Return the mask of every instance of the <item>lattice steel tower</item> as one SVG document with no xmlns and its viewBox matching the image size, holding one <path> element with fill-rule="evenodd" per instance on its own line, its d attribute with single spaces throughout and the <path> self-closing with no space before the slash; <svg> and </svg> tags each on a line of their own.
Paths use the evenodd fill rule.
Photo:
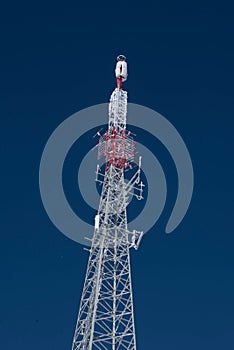
<svg viewBox="0 0 234 350">
<path fill-rule="evenodd" d="M 100 137 L 98 148 L 99 158 L 105 156 L 105 169 L 102 173 L 101 168 L 97 165 L 96 179 L 102 186 L 99 208 L 95 220 L 95 225 L 93 237 L 91 243 L 90 253 L 87 270 L 73 342 L 71 350 L 136 350 L 136 341 L 130 265 L 130 256 L 129 251 L 131 247 L 138 248 L 143 232 L 136 231 L 130 232 L 127 226 L 127 214 L 126 209 L 132 195 L 142 200 L 143 184 L 140 180 L 141 157 L 139 160 L 139 167 L 135 163 L 135 144 L 131 132 L 126 131 L 127 99 L 127 92 L 122 90 L 122 82 L 127 79 L 127 65 L 125 56 L 121 55 L 117 58 L 116 70 L 117 86 L 111 95 L 109 107 L 109 118 L 108 129 L 105 134 Z M 134 174 L 130 180 L 126 181 L 124 173 L 132 167 L 136 167 Z"/>
</svg>

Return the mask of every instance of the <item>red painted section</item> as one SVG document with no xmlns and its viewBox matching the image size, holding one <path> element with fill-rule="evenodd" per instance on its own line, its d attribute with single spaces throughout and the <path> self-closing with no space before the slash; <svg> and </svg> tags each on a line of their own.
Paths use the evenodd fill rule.
<svg viewBox="0 0 234 350">
<path fill-rule="evenodd" d="M 135 141 L 127 135 L 125 129 L 120 132 L 113 127 L 111 133 L 107 131 L 103 137 L 101 143 L 103 146 L 103 154 L 106 159 L 106 166 L 108 170 L 110 164 L 114 165 L 118 169 L 122 169 L 126 168 L 134 162 L 135 156 Z M 101 154 L 98 155 L 101 156 Z"/>
<path fill-rule="evenodd" d="M 118 77 L 120 78 L 117 78 L 117 87 L 118 89 L 122 89 L 122 77 Z"/>
</svg>

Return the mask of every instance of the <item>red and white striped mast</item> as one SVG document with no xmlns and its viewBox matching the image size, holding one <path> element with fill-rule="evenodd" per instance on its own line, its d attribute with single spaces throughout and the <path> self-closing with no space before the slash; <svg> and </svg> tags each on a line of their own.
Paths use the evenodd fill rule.
<svg viewBox="0 0 234 350">
<path fill-rule="evenodd" d="M 127 206 L 131 197 L 135 196 L 138 200 L 142 199 L 143 184 L 140 180 L 140 174 L 141 158 L 139 158 L 139 166 L 130 180 L 125 181 L 125 172 L 131 167 L 135 166 L 135 142 L 130 132 L 126 131 L 127 101 L 127 92 L 122 89 L 122 84 L 127 78 L 127 65 L 125 56 L 119 54 L 115 70 L 117 85 L 111 96 L 109 106 L 109 117 L 108 128 L 105 134 L 100 137 L 98 149 L 98 158 L 105 157 L 105 169 L 103 173 L 97 165 L 96 180 L 102 187 L 102 189 L 98 211 L 95 220 L 94 233 L 92 238 L 88 265 L 72 347 L 72 350 L 136 350 L 136 338 L 134 322 L 134 315 L 129 251 L 131 247 L 138 248 L 143 232 L 136 231 L 130 232 L 127 225 Z"/>
</svg>

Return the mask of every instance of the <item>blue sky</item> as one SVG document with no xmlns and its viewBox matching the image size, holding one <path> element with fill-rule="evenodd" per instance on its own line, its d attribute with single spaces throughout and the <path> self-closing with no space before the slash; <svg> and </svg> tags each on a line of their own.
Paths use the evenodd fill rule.
<svg viewBox="0 0 234 350">
<path fill-rule="evenodd" d="M 70 349 L 85 273 L 87 254 L 82 247 L 68 239 L 55 228 L 46 215 L 39 195 L 38 174 L 40 159 L 45 143 L 54 129 L 67 117 L 83 108 L 107 101 L 115 85 L 113 70 L 117 54 L 123 53 L 127 56 L 129 65 L 129 78 L 125 86 L 129 93 L 129 101 L 150 107 L 165 116 L 178 130 L 189 149 L 194 168 L 195 184 L 193 199 L 189 211 L 180 226 L 170 235 L 165 235 L 164 231 L 176 193 L 175 169 L 163 147 L 156 145 L 154 151 L 164 166 L 171 195 L 160 219 L 153 229 L 145 236 L 139 251 L 132 253 L 132 265 L 138 349 L 191 349 L 234 349 L 233 210 L 233 63 L 234 59 L 233 38 L 233 6 L 231 1 L 204 1 L 193 2 L 154 1 L 114 3 L 106 2 L 29 3 L 23 2 L 1 6 L 1 102 L 0 107 L 2 135 L 1 176 L 2 181 L 1 202 L 1 292 L 0 333 L 2 349 L 37 350 Z M 70 167 L 71 178 L 74 169 Z"/>
</svg>

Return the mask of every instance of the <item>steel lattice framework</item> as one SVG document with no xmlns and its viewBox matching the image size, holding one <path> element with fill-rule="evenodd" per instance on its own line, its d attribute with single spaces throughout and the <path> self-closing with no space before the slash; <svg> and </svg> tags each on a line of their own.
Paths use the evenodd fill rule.
<svg viewBox="0 0 234 350">
<path fill-rule="evenodd" d="M 131 247 L 138 248 L 143 233 L 135 230 L 130 232 L 127 226 L 127 214 L 126 209 L 129 202 L 129 196 L 135 196 L 142 200 L 143 184 L 140 180 L 140 162 L 132 178 L 127 182 L 124 177 L 125 172 L 130 166 L 134 166 L 135 150 L 135 143 L 130 132 L 126 132 L 127 98 L 127 92 L 122 90 L 121 77 L 119 77 L 118 86 L 111 95 L 109 107 L 109 120 L 107 133 L 100 137 L 98 150 L 99 158 L 105 155 L 106 165 L 104 173 L 97 165 L 96 179 L 102 186 L 102 190 L 98 212 L 95 218 L 95 227 L 91 245 L 87 270 L 73 342 L 72 350 L 136 350 L 136 340 L 134 324 L 134 316 L 129 251 Z"/>
</svg>

